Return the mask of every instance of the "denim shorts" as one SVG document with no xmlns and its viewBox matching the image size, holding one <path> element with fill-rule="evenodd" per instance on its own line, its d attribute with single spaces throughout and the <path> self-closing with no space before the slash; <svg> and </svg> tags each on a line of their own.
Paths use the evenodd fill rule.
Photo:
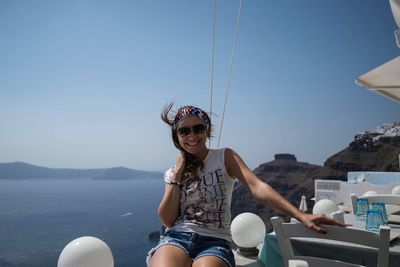
<svg viewBox="0 0 400 267">
<path fill-rule="evenodd" d="M 170 230 L 165 233 L 161 238 L 157 246 L 151 249 L 148 254 L 146 261 L 149 267 L 150 259 L 155 252 L 158 248 L 164 245 L 173 245 L 178 247 L 185 251 L 193 261 L 201 257 L 206 256 L 215 256 L 221 259 L 230 267 L 235 267 L 235 261 L 230 242 L 224 239 L 217 238 L 208 236 L 202 236 L 196 233 L 192 232 L 181 232 Z"/>
</svg>

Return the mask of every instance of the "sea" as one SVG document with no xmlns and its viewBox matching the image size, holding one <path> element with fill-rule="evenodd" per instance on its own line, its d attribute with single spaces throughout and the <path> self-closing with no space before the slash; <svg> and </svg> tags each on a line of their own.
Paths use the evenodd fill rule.
<svg viewBox="0 0 400 267">
<path fill-rule="evenodd" d="M 145 260 L 147 253 L 157 242 L 149 239 L 149 233 L 161 230 L 161 225 L 157 215 L 157 207 L 162 197 L 163 187 L 162 178 L 156 179 L 114 180 L 46 179 L 0 180 L 0 267 L 56 267 L 59 256 L 65 246 L 74 239 L 83 236 L 92 236 L 103 240 L 111 249 L 114 259 L 114 267 L 146 267 Z"/>
</svg>

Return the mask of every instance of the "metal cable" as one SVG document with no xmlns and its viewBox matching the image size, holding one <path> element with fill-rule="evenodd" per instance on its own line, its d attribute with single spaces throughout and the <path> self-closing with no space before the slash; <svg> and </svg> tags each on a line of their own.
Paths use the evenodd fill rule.
<svg viewBox="0 0 400 267">
<path fill-rule="evenodd" d="M 222 133 L 224 118 L 226 109 L 226 105 L 228 96 L 229 88 L 231 79 L 231 75 L 233 62 L 235 51 L 236 44 L 239 27 L 241 11 L 242 9 L 243 0 L 241 0 L 238 12 L 237 19 L 236 28 L 235 32 L 233 45 L 231 57 L 229 67 L 228 74 L 228 78 L 225 91 L 225 95 L 224 106 L 222 116 L 220 129 L 217 148 L 219 148 Z"/>
<path fill-rule="evenodd" d="M 212 49 L 211 68 L 211 73 L 210 92 L 210 108 L 209 115 L 212 122 L 212 116 L 213 98 L 213 94 L 214 74 L 215 54 L 215 16 L 216 4 L 216 0 L 212 0 L 213 9 L 212 20 Z M 211 148 L 211 138 L 209 138 L 209 148 Z"/>
</svg>

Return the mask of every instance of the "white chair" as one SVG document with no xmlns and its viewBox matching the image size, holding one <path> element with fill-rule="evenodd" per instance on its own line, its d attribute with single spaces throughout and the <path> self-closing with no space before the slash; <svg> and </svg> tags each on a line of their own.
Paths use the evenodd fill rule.
<svg viewBox="0 0 400 267">
<path fill-rule="evenodd" d="M 303 260 L 307 262 L 310 267 L 347 267 L 364 266 L 336 260 L 305 256 L 295 256 L 290 239 L 290 238 L 295 237 L 308 238 L 319 239 L 332 240 L 356 244 L 378 249 L 378 267 L 387 267 L 389 263 L 389 248 L 390 228 L 386 226 L 382 226 L 379 233 L 372 232 L 359 229 L 326 225 L 322 226 L 327 230 L 327 234 L 320 234 L 306 227 L 300 223 L 284 223 L 283 219 L 279 217 L 273 217 L 271 220 L 280 249 L 283 261 L 286 267 L 288 267 L 289 260 Z"/>
<path fill-rule="evenodd" d="M 382 202 L 386 204 L 393 205 L 400 205 L 400 195 L 384 194 L 380 194 L 365 196 L 356 196 L 356 194 L 350 194 L 353 211 L 354 214 L 356 214 L 357 198 L 368 199 L 369 204 L 370 203 L 377 202 Z"/>
</svg>

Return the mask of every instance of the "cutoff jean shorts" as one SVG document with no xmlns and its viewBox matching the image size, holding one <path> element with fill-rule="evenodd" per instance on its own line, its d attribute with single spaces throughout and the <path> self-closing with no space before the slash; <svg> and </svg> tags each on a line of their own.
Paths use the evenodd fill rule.
<svg viewBox="0 0 400 267">
<path fill-rule="evenodd" d="M 204 256 L 215 256 L 221 259 L 230 267 L 235 267 L 235 261 L 230 242 L 224 239 L 207 236 L 203 236 L 193 232 L 184 232 L 169 230 L 162 236 L 157 246 L 150 250 L 146 259 L 147 266 L 149 266 L 150 260 L 153 255 L 158 248 L 164 245 L 173 245 L 178 247 L 185 251 L 191 258 L 193 260 L 197 259 Z"/>
</svg>

